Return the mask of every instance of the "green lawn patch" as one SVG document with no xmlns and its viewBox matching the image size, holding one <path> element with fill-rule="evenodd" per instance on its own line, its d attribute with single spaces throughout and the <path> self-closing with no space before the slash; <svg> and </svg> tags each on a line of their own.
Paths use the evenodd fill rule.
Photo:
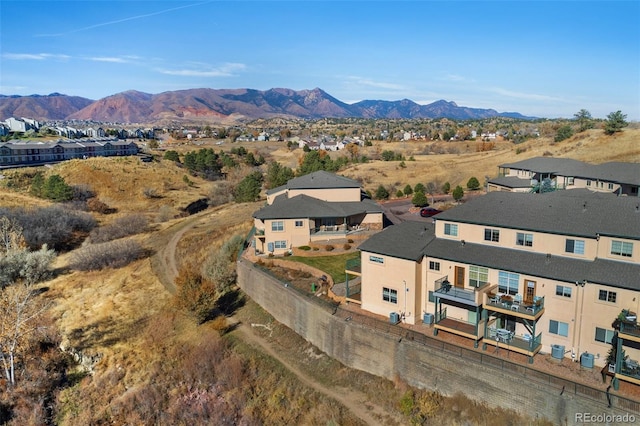
<svg viewBox="0 0 640 426">
<path fill-rule="evenodd" d="M 345 269 L 346 261 L 355 258 L 359 258 L 361 252 L 357 251 L 339 255 L 307 257 L 299 256 L 292 256 L 285 258 L 288 260 L 303 263 L 321 270 L 333 278 L 334 283 L 344 282 L 345 278 Z"/>
</svg>

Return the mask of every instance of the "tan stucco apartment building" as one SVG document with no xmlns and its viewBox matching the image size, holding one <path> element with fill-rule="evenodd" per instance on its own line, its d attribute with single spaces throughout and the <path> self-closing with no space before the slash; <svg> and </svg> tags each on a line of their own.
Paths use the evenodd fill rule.
<svg viewBox="0 0 640 426">
<path fill-rule="evenodd" d="M 428 222 L 405 222 L 385 229 L 360 245 L 361 261 L 357 271 L 362 281 L 360 298 L 362 309 L 387 317 L 392 321 L 403 321 L 410 324 L 425 322 L 433 324 L 434 333 L 451 333 L 466 337 L 485 349 L 498 347 L 528 355 L 531 361 L 540 350 L 560 357 L 591 358 L 596 365 L 604 366 L 613 343 L 620 348 L 614 367 L 619 378 L 640 384 L 640 370 L 636 361 L 640 359 L 640 332 L 634 315 L 640 308 L 640 198 L 578 189 L 539 194 L 527 193 L 490 192 L 440 214 Z M 612 324 L 623 313 L 628 317 L 627 326 L 614 329 Z"/>
<path fill-rule="evenodd" d="M 366 197 L 359 182 L 326 171 L 319 171 L 289 180 L 287 184 L 273 189 L 267 192 L 267 205 L 253 214 L 255 234 L 254 241 L 255 249 L 258 254 L 282 254 L 296 247 L 307 245 L 315 241 L 329 242 L 333 240 L 343 239 L 352 233 L 365 229 L 372 230 L 381 230 L 383 225 L 383 212 L 379 205 Z"/>
<path fill-rule="evenodd" d="M 487 184 L 487 191 L 532 192 L 542 192 L 560 189 L 588 189 L 594 191 L 607 192 L 636 197 L 640 196 L 640 163 L 611 162 L 600 164 L 591 164 L 572 159 L 547 157 L 536 157 L 520 161 L 498 165 L 498 176 L 489 180 Z"/>
</svg>

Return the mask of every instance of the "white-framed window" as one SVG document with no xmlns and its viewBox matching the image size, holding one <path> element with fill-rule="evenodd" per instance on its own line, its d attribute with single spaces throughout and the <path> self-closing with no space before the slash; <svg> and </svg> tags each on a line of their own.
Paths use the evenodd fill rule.
<svg viewBox="0 0 640 426">
<path fill-rule="evenodd" d="M 519 274 L 503 271 L 499 271 L 498 282 L 498 290 L 499 292 L 511 295 L 515 295 L 518 293 L 519 285 Z"/>
<path fill-rule="evenodd" d="M 631 257 L 633 250 L 633 243 L 629 242 L 622 241 L 616 240 L 611 241 L 611 254 L 626 257 Z"/>
<path fill-rule="evenodd" d="M 584 240 L 566 239 L 565 248 L 565 252 L 577 254 L 584 255 L 584 252 L 585 244 Z"/>
<path fill-rule="evenodd" d="M 271 226 L 271 230 L 274 232 L 280 232 L 284 231 L 284 221 L 272 221 Z"/>
<path fill-rule="evenodd" d="M 591 180 L 587 180 L 586 182 L 586 186 L 588 187 L 591 186 Z"/>
<path fill-rule="evenodd" d="M 556 285 L 556 295 L 570 298 L 572 293 L 572 288 L 568 286 L 558 285 Z"/>
<path fill-rule="evenodd" d="M 611 344 L 612 339 L 614 335 L 614 330 L 610 330 L 598 327 L 596 327 L 595 330 L 595 341 L 602 342 L 602 343 Z"/>
<path fill-rule="evenodd" d="M 445 235 L 456 236 L 458 235 L 458 226 L 457 224 L 453 224 L 445 223 L 444 227 L 444 231 Z"/>
<path fill-rule="evenodd" d="M 488 283 L 488 268 L 471 265 L 469 267 L 469 286 L 478 288 Z"/>
<path fill-rule="evenodd" d="M 554 320 L 550 320 L 549 325 L 549 333 L 558 335 L 566 337 L 568 337 L 568 323 L 566 323 Z"/>
<path fill-rule="evenodd" d="M 303 221 L 301 220 L 295 220 L 295 227 L 303 227 Z"/>
<path fill-rule="evenodd" d="M 369 258 L 370 262 L 381 264 L 384 264 L 384 258 L 379 256 L 370 255 Z"/>
<path fill-rule="evenodd" d="M 574 185 L 574 177 L 567 177 L 567 184 L 570 185 Z"/>
<path fill-rule="evenodd" d="M 521 246 L 532 247 L 533 245 L 533 234 L 526 233 L 522 233 L 518 232 L 517 234 L 516 241 L 516 245 Z"/>
<path fill-rule="evenodd" d="M 382 294 L 383 301 L 391 303 L 397 304 L 397 290 L 388 288 L 387 287 L 383 287 L 383 296 Z"/>
<path fill-rule="evenodd" d="M 285 240 L 279 240 L 274 242 L 274 245 L 276 249 L 286 249 L 287 247 L 287 241 Z"/>
<path fill-rule="evenodd" d="M 429 269 L 435 271 L 440 271 L 440 262 L 434 261 L 429 261 Z"/>
<path fill-rule="evenodd" d="M 499 242 L 499 233 L 500 233 L 498 229 L 486 228 L 485 227 L 484 234 L 484 240 L 486 241 Z"/>
<path fill-rule="evenodd" d="M 612 184 L 614 183 L 608 183 L 608 188 L 609 190 L 613 190 L 614 185 Z"/>
<path fill-rule="evenodd" d="M 604 290 L 599 290 L 598 300 L 603 301 L 614 303 L 616 303 L 617 297 L 617 293 L 612 291 Z"/>
</svg>

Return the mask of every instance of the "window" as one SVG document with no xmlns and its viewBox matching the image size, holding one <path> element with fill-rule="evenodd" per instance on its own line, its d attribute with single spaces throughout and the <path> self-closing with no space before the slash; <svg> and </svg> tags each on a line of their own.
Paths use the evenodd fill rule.
<svg viewBox="0 0 640 426">
<path fill-rule="evenodd" d="M 608 185 L 608 189 L 611 190 L 613 190 L 613 183 L 609 183 Z"/>
<path fill-rule="evenodd" d="M 586 182 L 586 186 L 588 187 L 591 186 L 591 180 L 587 180 Z"/>
<path fill-rule="evenodd" d="M 484 285 L 488 282 L 488 268 L 470 265 L 469 268 L 469 286 L 474 287 L 480 287 Z"/>
<path fill-rule="evenodd" d="M 382 264 L 384 264 L 384 258 L 382 257 L 370 255 L 369 258 L 370 262 Z"/>
<path fill-rule="evenodd" d="M 272 225 L 271 227 L 272 231 L 276 232 L 280 231 L 284 231 L 284 221 L 273 221 L 271 225 Z"/>
<path fill-rule="evenodd" d="M 556 295 L 570 298 L 571 296 L 572 288 L 567 286 L 557 285 L 556 288 Z"/>
<path fill-rule="evenodd" d="M 612 291 L 603 290 L 599 290 L 599 294 L 598 299 L 602 301 L 606 301 L 608 302 L 615 303 L 617 298 L 617 293 Z"/>
<path fill-rule="evenodd" d="M 574 185 L 574 177 L 567 177 L 567 184 L 570 185 Z"/>
<path fill-rule="evenodd" d="M 285 240 L 281 240 L 279 241 L 275 241 L 275 248 L 278 249 L 286 249 L 287 247 L 287 241 Z"/>
<path fill-rule="evenodd" d="M 602 328 L 596 327 L 595 330 L 595 340 L 602 343 L 611 344 L 613 336 L 614 336 L 614 332 L 613 330 L 609 330 Z"/>
<path fill-rule="evenodd" d="M 533 243 L 533 234 L 521 233 L 517 233 L 516 244 L 516 245 L 521 246 L 532 247 Z"/>
<path fill-rule="evenodd" d="M 429 291 L 428 294 L 428 301 L 434 303 L 435 303 L 434 291 L 433 293 L 433 291 Z"/>
<path fill-rule="evenodd" d="M 499 242 L 499 230 L 495 229 L 485 228 L 484 235 L 485 233 L 484 237 L 485 241 Z"/>
<path fill-rule="evenodd" d="M 295 227 L 303 227 L 303 221 L 301 220 L 296 220 L 295 223 Z"/>
<path fill-rule="evenodd" d="M 577 254 L 584 255 L 584 242 L 583 240 L 579 240 L 567 239 L 566 241 L 565 248 L 565 252 Z"/>
<path fill-rule="evenodd" d="M 631 257 L 633 249 L 633 243 L 615 240 L 613 240 L 611 244 L 611 255 L 617 255 L 625 257 Z"/>
<path fill-rule="evenodd" d="M 445 223 L 444 227 L 444 231 L 445 235 L 456 236 L 458 235 L 458 226 L 457 224 L 453 224 Z"/>
<path fill-rule="evenodd" d="M 568 336 L 568 324 L 563 322 L 552 320 L 550 320 L 549 325 L 549 333 L 554 334 L 555 334 L 566 337 Z"/>
<path fill-rule="evenodd" d="M 429 261 L 429 269 L 432 270 L 436 271 L 440 271 L 440 263 L 438 262 L 433 261 Z"/>
<path fill-rule="evenodd" d="M 384 287 L 383 288 L 383 301 L 389 302 L 392 303 L 397 304 L 397 290 L 392 289 Z"/>
<path fill-rule="evenodd" d="M 499 271 L 498 284 L 498 291 L 506 294 L 515 295 L 518 293 L 519 283 L 519 274 L 511 273 L 503 271 Z"/>
</svg>

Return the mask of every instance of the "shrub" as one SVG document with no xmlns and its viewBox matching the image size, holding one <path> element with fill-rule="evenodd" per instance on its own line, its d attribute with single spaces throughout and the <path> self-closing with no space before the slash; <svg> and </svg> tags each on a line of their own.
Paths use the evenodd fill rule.
<svg viewBox="0 0 640 426">
<path fill-rule="evenodd" d="M 353 239 L 348 239 L 347 242 L 351 244 L 355 242 L 354 241 Z"/>
<path fill-rule="evenodd" d="M 197 321 L 200 324 L 211 318 L 215 307 L 215 303 L 217 299 L 215 289 L 215 284 L 209 280 L 206 279 L 191 267 L 185 266 L 180 270 L 178 275 L 175 280 L 176 289 L 175 298 L 175 302 L 177 306 L 189 312 Z"/>
<path fill-rule="evenodd" d="M 143 189 L 143 194 L 145 197 L 150 199 L 161 198 L 161 196 L 156 189 L 147 187 Z"/>
<path fill-rule="evenodd" d="M 315 246 L 311 249 L 314 251 L 318 251 L 319 249 L 319 247 L 315 247 Z"/>
<path fill-rule="evenodd" d="M 47 207 L 31 209 L 15 208 L 0 208 L 0 216 L 5 216 L 19 224 L 23 231 L 23 237 L 28 247 L 35 250 L 46 244 L 51 248 L 57 251 L 61 251 L 77 244 L 96 224 L 95 219 L 88 213 L 76 211 L 57 205 Z"/>
<path fill-rule="evenodd" d="M 345 250 L 349 250 L 351 249 L 351 245 L 347 243 L 346 242 L 343 246 L 344 251 Z"/>
<path fill-rule="evenodd" d="M 332 245 L 328 244 L 329 245 L 325 245 L 325 247 L 324 247 L 326 251 L 332 251 L 336 248 Z"/>
<path fill-rule="evenodd" d="M 111 214 L 116 212 L 116 209 L 110 207 L 105 203 L 101 201 L 95 197 L 88 199 L 86 204 L 89 211 L 95 212 L 103 214 Z"/>
<path fill-rule="evenodd" d="M 302 250 L 307 251 L 311 250 L 311 247 L 309 246 L 300 246 L 299 249 Z"/>
<path fill-rule="evenodd" d="M 72 256 L 70 262 L 70 268 L 83 271 L 98 270 L 105 268 L 118 268 L 126 265 L 142 257 L 144 250 L 138 242 L 131 240 L 117 240 L 99 244 L 91 244 L 77 250 Z"/>
<path fill-rule="evenodd" d="M 130 214 L 116 219 L 111 223 L 102 227 L 97 228 L 92 231 L 90 235 L 90 239 L 92 243 L 100 243 L 109 241 L 144 232 L 148 229 L 148 220 L 143 214 Z"/>
</svg>

